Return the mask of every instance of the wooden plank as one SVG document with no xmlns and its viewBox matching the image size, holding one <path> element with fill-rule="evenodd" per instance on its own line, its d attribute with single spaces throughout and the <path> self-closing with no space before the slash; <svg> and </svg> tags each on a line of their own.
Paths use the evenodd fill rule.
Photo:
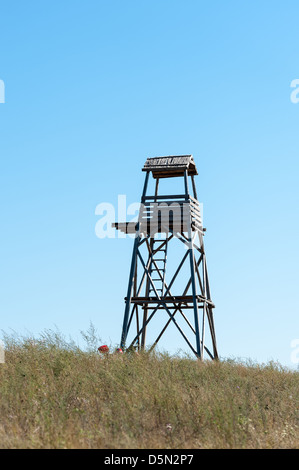
<svg viewBox="0 0 299 470">
<path fill-rule="evenodd" d="M 144 165 L 144 170 L 151 170 L 157 168 L 176 168 L 181 167 L 187 169 L 192 162 L 195 166 L 192 155 L 181 155 L 173 156 L 169 156 L 164 156 L 148 158 Z"/>
<path fill-rule="evenodd" d="M 168 296 L 160 298 L 161 297 L 148 296 L 132 297 L 131 300 L 132 302 L 153 303 L 186 303 L 193 302 L 193 295 L 181 295 L 177 296 Z M 213 308 L 215 307 L 213 303 L 209 300 L 205 299 L 200 295 L 196 295 L 198 301 L 200 302 L 204 302 L 208 304 Z"/>
<path fill-rule="evenodd" d="M 184 155 L 182 156 L 171 156 L 148 158 L 146 161 L 142 170 L 143 171 L 151 171 L 154 178 L 163 178 L 183 176 L 185 169 L 188 173 L 188 175 L 193 176 L 198 174 L 194 160 L 192 155 Z"/>
<path fill-rule="evenodd" d="M 194 202 L 195 204 L 199 204 L 198 200 L 193 197 L 194 196 L 189 195 L 190 200 Z"/>
<path fill-rule="evenodd" d="M 188 218 L 180 218 L 167 220 L 161 219 L 144 218 L 140 220 L 139 234 L 149 234 L 153 235 L 156 233 L 171 233 L 174 231 L 181 234 L 188 231 L 188 227 L 191 225 L 192 231 L 199 231 L 203 233 L 202 225 L 198 221 L 192 220 Z M 112 227 L 124 233 L 129 234 L 137 233 L 136 223 L 125 222 L 123 223 L 113 223 Z"/>
<path fill-rule="evenodd" d="M 165 195 L 151 196 L 147 196 L 145 197 L 145 201 L 150 200 L 154 200 L 154 199 L 158 200 L 165 199 L 177 199 L 175 198 L 181 199 L 179 198 L 185 199 L 185 195 L 180 194 L 178 195 Z"/>
<path fill-rule="evenodd" d="M 192 216 L 191 219 L 192 223 L 195 223 L 197 225 L 202 229 L 202 220 L 200 218 Z"/>
<path fill-rule="evenodd" d="M 193 210 L 199 212 L 201 212 L 199 210 L 190 206 L 189 203 L 172 201 L 174 202 L 162 201 L 164 202 L 156 203 L 149 203 L 145 205 L 140 208 L 140 212 L 155 211 L 163 211 L 167 210 L 170 211 L 174 211 L 179 210 L 185 212 Z"/>
<path fill-rule="evenodd" d="M 184 176 L 183 170 L 182 172 L 174 171 L 160 172 L 162 171 L 157 172 L 153 171 L 153 178 L 165 178 L 180 177 Z M 197 175 L 197 172 L 190 170 L 188 170 L 188 174 L 191 175 Z"/>
<path fill-rule="evenodd" d="M 171 217 L 171 215 L 165 214 L 164 216 L 164 214 L 160 217 L 155 215 L 148 217 L 144 216 L 140 217 L 139 222 L 141 223 L 145 223 L 147 222 L 152 224 L 153 223 L 164 223 L 164 224 L 169 222 L 171 223 L 175 222 L 186 223 L 191 223 L 191 219 L 190 215 L 182 216 Z M 200 224 L 201 221 L 197 218 L 193 217 L 192 219 L 194 222 L 198 222 Z"/>
<path fill-rule="evenodd" d="M 189 304 L 179 304 L 179 308 L 176 303 L 173 303 L 173 305 L 171 305 L 168 303 L 167 305 L 168 309 L 174 309 L 178 311 L 182 309 L 183 310 L 189 310 L 194 308 L 193 305 L 194 304 L 187 305 Z M 136 305 L 143 307 L 141 308 L 146 308 L 149 310 L 161 310 L 165 311 L 165 307 L 164 306 L 158 307 L 154 306 L 150 306 L 155 304 L 147 304 L 141 303 L 136 302 Z M 198 304 L 198 309 L 203 309 L 203 305 Z"/>
<path fill-rule="evenodd" d="M 197 214 L 201 215 L 201 211 L 200 210 L 199 205 L 197 206 L 190 202 L 190 208 L 191 212 L 197 213 Z"/>
</svg>

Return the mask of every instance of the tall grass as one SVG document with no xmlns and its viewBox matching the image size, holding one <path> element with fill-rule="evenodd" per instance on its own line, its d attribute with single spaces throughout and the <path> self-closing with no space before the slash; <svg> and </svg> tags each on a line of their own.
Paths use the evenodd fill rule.
<svg viewBox="0 0 299 470">
<path fill-rule="evenodd" d="M 299 448 L 299 424 L 298 405 L 299 373 L 286 370 L 277 364 L 243 364 L 236 361 L 199 362 L 187 357 L 170 357 L 166 354 L 145 353 L 141 354 L 129 353 L 123 355 L 109 354 L 101 357 L 96 350 L 97 339 L 92 329 L 84 336 L 89 348 L 81 349 L 72 341 L 67 341 L 57 332 L 45 332 L 38 338 L 20 338 L 4 335 L 5 349 L 5 363 L 0 365 L 0 448 L 107 448 L 111 449 L 136 448 L 160 449 L 201 448 Z"/>
</svg>

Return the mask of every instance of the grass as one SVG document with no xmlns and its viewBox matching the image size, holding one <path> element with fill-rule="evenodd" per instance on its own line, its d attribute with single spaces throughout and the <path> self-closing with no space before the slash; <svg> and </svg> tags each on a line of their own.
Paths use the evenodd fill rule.
<svg viewBox="0 0 299 470">
<path fill-rule="evenodd" d="M 174 358 L 164 354 L 134 353 L 100 356 L 96 350 L 94 336 L 84 335 L 89 347 L 83 350 L 78 348 L 73 342 L 67 343 L 58 333 L 46 332 L 39 339 L 25 338 L 17 339 L 4 335 L 5 349 L 5 363 L 0 365 L 0 448 L 48 448 L 163 449 L 224 448 L 299 448 L 299 420 L 298 407 L 299 373 L 287 370 L 277 364 L 245 364 L 232 361 L 210 362 L 199 362 L 188 357 Z"/>
</svg>

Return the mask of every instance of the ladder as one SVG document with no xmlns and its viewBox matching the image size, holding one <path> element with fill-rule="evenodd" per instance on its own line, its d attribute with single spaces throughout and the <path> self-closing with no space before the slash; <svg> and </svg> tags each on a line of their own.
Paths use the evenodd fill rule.
<svg viewBox="0 0 299 470">
<path fill-rule="evenodd" d="M 167 255 L 168 239 L 164 240 L 153 239 L 151 244 L 152 252 L 151 261 L 149 271 L 152 280 L 156 290 L 159 296 L 162 297 L 164 293 Z M 150 284 L 149 287 L 148 295 L 155 294 L 152 284 Z M 160 245 L 157 246 L 158 242 Z"/>
</svg>

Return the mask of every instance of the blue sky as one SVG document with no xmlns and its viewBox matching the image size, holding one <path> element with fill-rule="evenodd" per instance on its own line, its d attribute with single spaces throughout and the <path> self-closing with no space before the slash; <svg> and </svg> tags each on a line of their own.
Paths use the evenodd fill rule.
<svg viewBox="0 0 299 470">
<path fill-rule="evenodd" d="M 128 204 L 139 200 L 144 176 L 141 170 L 146 158 L 160 155 L 193 154 L 200 174 L 197 178 L 198 196 L 204 206 L 205 242 L 212 295 L 216 305 L 215 320 L 219 351 L 222 357 L 250 358 L 259 362 L 275 360 L 291 368 L 291 341 L 299 338 L 298 257 L 298 169 L 299 104 L 291 103 L 291 81 L 299 78 L 298 31 L 298 1 L 156 1 L 28 1 L 1 2 L 0 55 L 0 78 L 5 84 L 5 103 L 0 105 L 0 193 L 1 221 L 0 244 L 0 330 L 38 333 L 55 325 L 65 334 L 77 339 L 92 321 L 104 343 L 118 344 L 120 337 L 132 244 L 132 239 L 98 239 L 95 234 L 95 207 L 102 202 L 116 203 L 118 194 L 126 194 Z M 162 346 L 172 352 L 183 345 L 173 332 Z"/>
</svg>

